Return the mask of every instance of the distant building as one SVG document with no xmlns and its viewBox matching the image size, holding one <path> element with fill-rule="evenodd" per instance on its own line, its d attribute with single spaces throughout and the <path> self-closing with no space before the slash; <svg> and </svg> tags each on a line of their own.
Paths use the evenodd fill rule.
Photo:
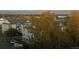
<svg viewBox="0 0 79 59">
<path fill-rule="evenodd" d="M 64 25 L 64 24 L 68 17 L 67 15 L 57 15 L 56 19 L 55 20 L 55 21 L 60 27 L 61 32 L 63 32 L 65 28 Z"/>
<path fill-rule="evenodd" d="M 11 23 L 10 28 L 16 29 L 16 27 L 17 29 L 16 24 L 12 24 Z"/>
<path fill-rule="evenodd" d="M 58 22 L 63 22 L 61 23 L 65 22 L 65 20 L 69 17 L 66 15 L 57 15 L 56 20 Z"/>
<path fill-rule="evenodd" d="M 25 26 L 28 27 L 32 25 L 31 21 L 30 20 L 26 20 Z"/>
<path fill-rule="evenodd" d="M 8 20 L 4 18 L 0 18 L 0 28 L 2 32 L 3 33 L 9 29 L 10 22 Z"/>
</svg>

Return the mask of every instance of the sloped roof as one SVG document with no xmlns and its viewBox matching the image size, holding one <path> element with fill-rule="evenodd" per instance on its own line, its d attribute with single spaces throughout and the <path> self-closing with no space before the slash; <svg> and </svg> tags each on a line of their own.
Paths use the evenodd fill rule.
<svg viewBox="0 0 79 59">
<path fill-rule="evenodd" d="M 19 24 L 18 23 L 22 24 L 26 23 L 24 22 L 26 21 L 18 17 L 14 16 L 10 17 L 11 16 L 7 17 L 4 17 L 12 24 L 17 24 L 15 23 Z"/>
<path fill-rule="evenodd" d="M 10 23 L 7 19 L 3 18 L 0 18 L 0 24 L 5 23 L 9 24 Z"/>
</svg>

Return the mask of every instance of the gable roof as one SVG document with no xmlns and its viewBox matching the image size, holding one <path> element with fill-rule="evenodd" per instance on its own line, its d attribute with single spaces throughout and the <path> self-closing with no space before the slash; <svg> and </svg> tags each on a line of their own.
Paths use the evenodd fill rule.
<svg viewBox="0 0 79 59">
<path fill-rule="evenodd" d="M 26 23 L 24 22 L 26 21 L 18 17 L 14 16 L 9 16 L 4 18 L 7 19 L 10 23 L 11 24 L 18 24 L 18 23 L 22 24 Z"/>
</svg>

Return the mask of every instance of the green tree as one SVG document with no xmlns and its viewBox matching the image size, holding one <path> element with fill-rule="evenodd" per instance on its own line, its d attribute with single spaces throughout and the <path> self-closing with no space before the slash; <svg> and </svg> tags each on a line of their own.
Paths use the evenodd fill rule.
<svg viewBox="0 0 79 59">
<path fill-rule="evenodd" d="M 10 28 L 7 32 L 6 30 L 4 34 L 8 37 L 13 37 L 18 36 L 22 36 L 22 32 L 21 34 L 18 30 Z"/>
<path fill-rule="evenodd" d="M 11 28 L 10 29 L 4 32 L 5 37 L 9 38 L 7 39 L 8 41 L 11 40 L 15 40 L 19 42 L 20 43 L 22 43 L 22 33 L 15 29 Z"/>
</svg>

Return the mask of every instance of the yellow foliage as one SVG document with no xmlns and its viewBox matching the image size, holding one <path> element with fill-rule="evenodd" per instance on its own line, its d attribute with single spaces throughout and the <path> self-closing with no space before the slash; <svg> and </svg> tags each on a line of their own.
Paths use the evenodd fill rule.
<svg viewBox="0 0 79 59">
<path fill-rule="evenodd" d="M 75 43 L 72 44 L 76 44 L 76 42 L 79 37 L 79 12 L 75 12 L 71 14 L 69 15 L 71 15 L 67 21 L 66 22 L 66 29 L 68 32 L 71 38 L 71 41 Z"/>
<path fill-rule="evenodd" d="M 31 20 L 32 18 L 32 16 L 22 16 L 22 18 L 24 18 L 26 20 Z"/>
<path fill-rule="evenodd" d="M 40 38 L 47 40 L 50 38 L 50 31 L 51 33 L 55 32 L 55 30 L 59 28 L 55 27 L 54 21 L 55 17 L 55 14 L 48 11 L 43 13 L 40 15 L 40 18 L 38 18 L 34 16 L 33 15 L 31 19 L 33 20 L 31 20 L 32 24 L 32 28 L 31 30 L 33 31 L 36 36 L 37 37 L 38 37 L 37 34 L 38 34 Z M 34 29 L 33 27 L 34 25 L 35 27 Z"/>
<path fill-rule="evenodd" d="M 68 19 L 66 23 L 66 27 L 70 29 L 71 30 L 73 30 L 73 32 L 76 32 L 79 27 L 79 13 L 73 13 L 69 19 Z"/>
</svg>

